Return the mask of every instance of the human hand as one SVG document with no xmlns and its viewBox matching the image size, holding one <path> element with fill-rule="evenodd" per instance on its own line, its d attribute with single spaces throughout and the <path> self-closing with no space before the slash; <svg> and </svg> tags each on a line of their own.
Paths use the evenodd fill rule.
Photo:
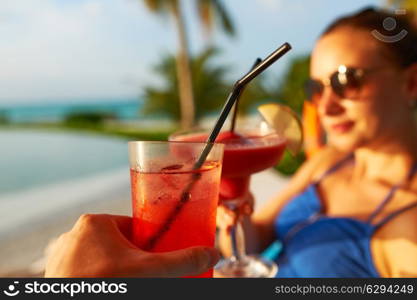
<svg viewBox="0 0 417 300">
<path fill-rule="evenodd" d="M 220 203 L 217 209 L 216 222 L 217 226 L 220 230 L 224 230 L 229 231 L 232 225 L 235 225 L 238 220 L 244 217 L 249 216 L 253 213 L 254 202 L 254 198 L 252 193 L 248 192 L 245 196 L 240 199 L 238 204 L 235 209 L 232 209 L 226 204 L 227 200 L 220 200 Z"/>
<path fill-rule="evenodd" d="M 220 257 L 216 249 L 208 247 L 195 247 L 164 253 L 152 253 L 141 250 L 129 241 L 132 223 L 132 217 L 101 214 L 101 215 L 87 214 L 81 216 L 70 231 L 61 235 L 52 248 L 46 264 L 45 277 L 176 277 L 198 275 L 213 267 Z"/>
</svg>

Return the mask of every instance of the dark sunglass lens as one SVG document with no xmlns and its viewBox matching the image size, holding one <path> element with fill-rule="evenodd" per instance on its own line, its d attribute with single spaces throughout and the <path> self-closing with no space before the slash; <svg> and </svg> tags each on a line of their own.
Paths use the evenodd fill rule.
<svg viewBox="0 0 417 300">
<path fill-rule="evenodd" d="M 347 69 L 346 72 L 337 72 L 332 75 L 331 80 L 331 85 L 334 91 L 337 95 L 341 97 L 350 99 L 354 99 L 358 96 L 358 92 L 360 88 L 361 84 L 361 79 L 358 75 L 358 71 L 355 69 Z"/>
<path fill-rule="evenodd" d="M 349 85 L 353 87 L 358 87 L 360 86 L 360 82 L 361 76 L 358 75 L 361 74 L 358 70 L 354 69 L 348 69 L 346 74 L 348 81 Z"/>
<path fill-rule="evenodd" d="M 347 82 L 347 78 L 345 73 L 341 73 L 337 72 L 330 77 L 330 83 L 333 90 L 338 96 L 344 98 L 345 96 L 345 87 Z"/>
</svg>

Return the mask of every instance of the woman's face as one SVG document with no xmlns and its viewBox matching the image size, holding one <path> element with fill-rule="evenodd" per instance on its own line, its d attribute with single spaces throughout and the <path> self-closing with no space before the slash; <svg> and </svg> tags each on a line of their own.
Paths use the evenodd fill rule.
<svg viewBox="0 0 417 300">
<path fill-rule="evenodd" d="M 317 104 L 318 112 L 323 126 L 327 134 L 328 143 L 338 148 L 342 151 L 352 151 L 359 147 L 368 146 L 374 146 L 389 142 L 399 134 L 404 121 L 410 118 L 409 94 L 405 86 L 405 72 L 396 67 L 395 62 L 384 54 L 378 43 L 382 43 L 372 36 L 369 31 L 347 28 L 340 28 L 326 35 L 319 40 L 312 54 L 311 67 L 311 78 L 324 82 L 338 69 L 340 65 L 367 70 L 374 70 L 366 75 L 357 97 L 353 99 L 343 98 L 334 93 L 330 86 L 326 86 L 322 95 Z"/>
</svg>

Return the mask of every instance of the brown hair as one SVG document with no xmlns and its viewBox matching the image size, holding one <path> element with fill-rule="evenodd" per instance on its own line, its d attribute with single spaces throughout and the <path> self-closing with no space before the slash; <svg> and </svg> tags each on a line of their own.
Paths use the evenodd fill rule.
<svg viewBox="0 0 417 300">
<path fill-rule="evenodd" d="M 387 18 L 393 18 L 396 22 L 397 33 L 400 30 L 407 30 L 407 35 L 398 41 L 389 43 L 378 40 L 375 38 L 383 48 L 395 61 L 399 66 L 406 67 L 417 62 L 417 29 L 408 15 L 397 15 L 384 10 L 377 10 L 373 8 L 366 8 L 356 13 L 339 18 L 328 26 L 321 36 L 323 36 L 343 27 L 349 27 L 357 29 L 366 30 L 370 32 L 376 30 L 383 35 L 388 36 L 392 36 L 394 32 L 385 29 L 384 22 Z"/>
</svg>

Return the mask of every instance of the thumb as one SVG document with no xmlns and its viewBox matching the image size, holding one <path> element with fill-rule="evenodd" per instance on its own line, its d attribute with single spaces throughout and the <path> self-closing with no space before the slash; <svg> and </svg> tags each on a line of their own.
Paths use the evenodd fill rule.
<svg viewBox="0 0 417 300">
<path fill-rule="evenodd" d="M 144 277 L 177 277 L 198 275 L 210 269 L 216 264 L 220 257 L 218 250 L 214 248 L 199 246 L 201 247 L 193 247 L 175 251 L 162 253 L 148 253 L 147 257 L 143 257 L 141 269 L 139 276 Z"/>
</svg>

